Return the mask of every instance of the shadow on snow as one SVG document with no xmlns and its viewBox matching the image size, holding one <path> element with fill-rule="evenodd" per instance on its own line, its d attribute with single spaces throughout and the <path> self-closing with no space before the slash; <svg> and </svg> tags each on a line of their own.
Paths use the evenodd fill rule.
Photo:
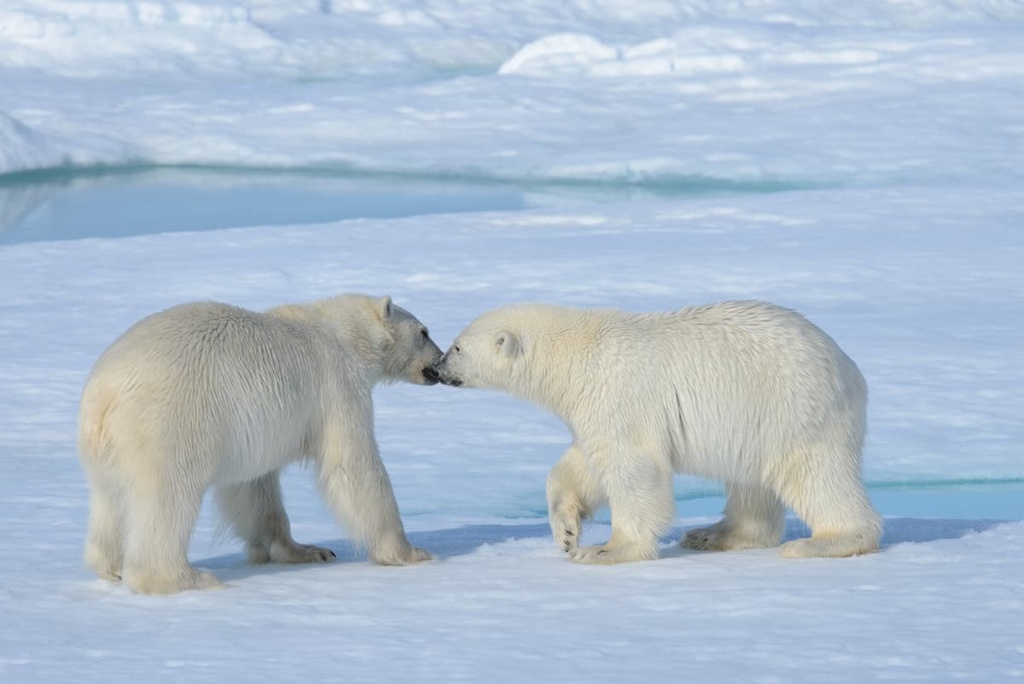
<svg viewBox="0 0 1024 684">
<path fill-rule="evenodd" d="M 442 530 L 415 532 L 408 535 L 412 544 L 428 549 L 440 560 L 473 554 L 483 547 L 527 539 L 548 539 L 551 531 L 546 523 L 525 524 L 490 524 L 470 525 Z M 960 538 L 973 533 L 984 532 L 1007 521 L 996 520 L 919 519 L 915 518 L 886 518 L 881 551 L 898 544 L 915 544 Z M 290 565 L 283 564 L 247 565 L 244 553 L 238 552 L 199 560 L 196 564 L 203 568 L 216 571 L 225 580 L 230 581 L 256 575 L 295 571 L 309 567 L 304 564 Z M 333 539 L 314 543 L 334 550 L 340 563 L 357 563 L 366 561 L 366 552 L 346 539 Z M 786 521 L 785 541 L 810 535 L 809 531 L 801 521 L 791 518 Z M 705 552 L 679 550 L 677 547 L 663 548 L 661 555 L 665 558 Z M 689 527 L 676 527 L 663 540 L 663 544 L 674 544 Z M 606 523 L 595 523 L 594 528 L 610 528 Z"/>
</svg>

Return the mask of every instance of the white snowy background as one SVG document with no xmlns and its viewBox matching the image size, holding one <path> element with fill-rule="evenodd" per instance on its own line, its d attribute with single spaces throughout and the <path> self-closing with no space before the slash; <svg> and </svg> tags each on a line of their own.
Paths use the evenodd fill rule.
<svg viewBox="0 0 1024 684">
<path fill-rule="evenodd" d="M 452 681 L 1005 682 L 1024 678 L 1024 199 L 1024 4 L 1018 0 L 735 1 L 259 0 L 0 0 L 0 226 L 13 227 L 52 197 L 103 175 L 154 167 L 192 168 L 226 187 L 253 170 L 417 182 L 495 183 L 524 194 L 521 210 L 147 234 L 129 237 L 5 242 L 0 248 L 0 682 Z M 728 298 L 763 298 L 796 308 L 827 330 L 861 366 L 872 390 L 865 472 L 873 497 L 892 503 L 881 553 L 853 559 L 786 561 L 773 550 L 710 554 L 685 552 L 672 544 L 684 528 L 715 519 L 714 484 L 680 477 L 677 526 L 656 562 L 610 567 L 574 566 L 552 545 L 546 525 L 543 479 L 569 440 L 564 426 L 541 410 L 501 395 L 446 388 L 391 387 L 377 391 L 378 436 L 410 537 L 439 556 L 437 562 L 403 569 L 370 566 L 324 509 L 305 471 L 288 471 L 286 497 L 297 539 L 331 546 L 340 560 L 325 566 L 247 566 L 236 542 L 218 538 L 211 510 L 200 520 L 190 557 L 229 583 L 227 590 L 151 599 L 95 579 L 80 564 L 88 494 L 75 451 L 77 399 L 91 364 L 107 344 L 139 317 L 184 300 L 217 299 L 255 308 L 342 292 L 388 293 L 423 319 L 442 346 L 483 309 L 521 299 L 655 311 Z M 896 514 L 905 497 L 930 491 L 934 515 Z M 963 503 L 998 501 L 1001 521 L 989 520 Z M 586 530 L 591 543 L 608 534 L 607 515 Z M 793 520 L 788 536 L 807 533 Z"/>
</svg>

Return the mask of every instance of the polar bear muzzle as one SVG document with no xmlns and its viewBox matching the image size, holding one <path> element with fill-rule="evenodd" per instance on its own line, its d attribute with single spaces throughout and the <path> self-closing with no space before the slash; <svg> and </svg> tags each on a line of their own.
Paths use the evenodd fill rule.
<svg viewBox="0 0 1024 684">
<path fill-rule="evenodd" d="M 425 367 L 422 371 L 422 375 L 430 386 L 440 382 L 440 377 L 438 373 L 435 369 L 433 365 Z"/>
<path fill-rule="evenodd" d="M 458 387 L 462 385 L 463 381 L 452 373 L 447 363 L 449 357 L 449 353 L 445 353 L 431 368 L 431 373 L 441 384 L 454 387 Z M 425 377 L 428 373 L 424 371 Z"/>
</svg>

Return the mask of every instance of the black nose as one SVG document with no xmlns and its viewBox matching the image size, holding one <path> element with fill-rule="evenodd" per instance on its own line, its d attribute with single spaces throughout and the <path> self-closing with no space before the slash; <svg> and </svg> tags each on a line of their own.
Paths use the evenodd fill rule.
<svg viewBox="0 0 1024 684">
<path fill-rule="evenodd" d="M 437 383 L 440 379 L 439 375 L 433 366 L 428 366 L 423 369 L 422 374 L 427 381 L 433 383 Z"/>
</svg>

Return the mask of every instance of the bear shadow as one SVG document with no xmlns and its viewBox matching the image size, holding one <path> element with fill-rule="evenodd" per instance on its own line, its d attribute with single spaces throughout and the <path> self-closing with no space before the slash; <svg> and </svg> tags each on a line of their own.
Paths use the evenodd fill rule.
<svg viewBox="0 0 1024 684">
<path fill-rule="evenodd" d="M 415 546 L 428 549 L 439 562 L 449 558 L 469 555 L 486 546 L 524 539 L 550 538 L 550 528 L 546 522 L 534 524 L 479 524 L 439 530 L 415 532 L 408 533 L 409 541 Z M 227 581 L 242 579 L 251 576 L 298 571 L 321 564 L 287 564 L 283 563 L 249 564 L 244 552 L 240 550 L 236 552 L 203 558 L 197 558 L 193 562 L 198 568 L 215 572 L 220 579 Z M 364 549 L 346 539 L 337 538 L 328 540 L 314 541 L 299 539 L 299 543 L 311 543 L 317 546 L 328 548 L 336 554 L 336 559 L 328 564 L 365 563 L 369 560 Z"/>
<path fill-rule="evenodd" d="M 941 540 L 961 538 L 970 534 L 983 532 L 1011 521 L 987 519 L 977 520 L 952 519 L 911 518 L 885 518 L 881 545 L 883 549 L 899 544 L 916 543 L 927 543 Z"/>
<path fill-rule="evenodd" d="M 408 536 L 412 544 L 429 550 L 439 562 L 449 558 L 470 555 L 487 546 L 527 539 L 550 538 L 550 529 L 546 522 L 533 524 L 477 524 L 438 530 L 412 532 Z M 983 532 L 1006 522 L 1001 520 L 983 520 L 900 518 L 888 518 L 884 522 L 881 552 L 894 545 L 927 543 L 941 540 L 961 538 L 969 534 Z M 228 581 L 259 575 L 301 571 L 308 568 L 309 564 L 248 564 L 244 553 L 240 551 L 197 560 L 196 565 L 205 569 L 215 571 L 223 580 Z M 338 557 L 333 563 L 367 563 L 367 556 L 364 550 L 346 539 L 336 538 L 312 543 L 333 550 Z M 674 528 L 662 538 L 661 558 L 669 558 L 705 552 L 687 549 L 677 544 L 687 530 L 706 525 L 705 523 Z M 787 518 L 783 542 L 811 535 L 804 522 L 795 518 Z"/>
<path fill-rule="evenodd" d="M 903 544 L 918 544 L 950 539 L 957 539 L 973 533 L 983 532 L 1011 521 L 986 519 L 976 520 L 954 519 L 910 518 L 884 518 L 883 533 L 879 551 L 883 552 L 890 547 Z M 811 536 L 810 530 L 803 521 L 793 517 L 787 517 L 782 543 Z M 667 558 L 708 552 L 689 549 L 677 544 L 669 548 L 662 547 L 660 557 Z M 707 522 L 706 523 L 674 528 L 668 536 L 662 538 L 663 545 L 679 541 L 688 530 L 707 526 Z"/>
<path fill-rule="evenodd" d="M 972 533 L 982 532 L 1008 521 L 996 520 L 978 520 L 899 517 L 901 518 L 885 518 L 883 522 L 883 532 L 880 546 L 882 551 L 894 545 L 912 543 L 927 543 L 947 539 L 957 539 Z M 810 536 L 810 529 L 799 519 L 788 517 L 783 542 Z"/>
</svg>

